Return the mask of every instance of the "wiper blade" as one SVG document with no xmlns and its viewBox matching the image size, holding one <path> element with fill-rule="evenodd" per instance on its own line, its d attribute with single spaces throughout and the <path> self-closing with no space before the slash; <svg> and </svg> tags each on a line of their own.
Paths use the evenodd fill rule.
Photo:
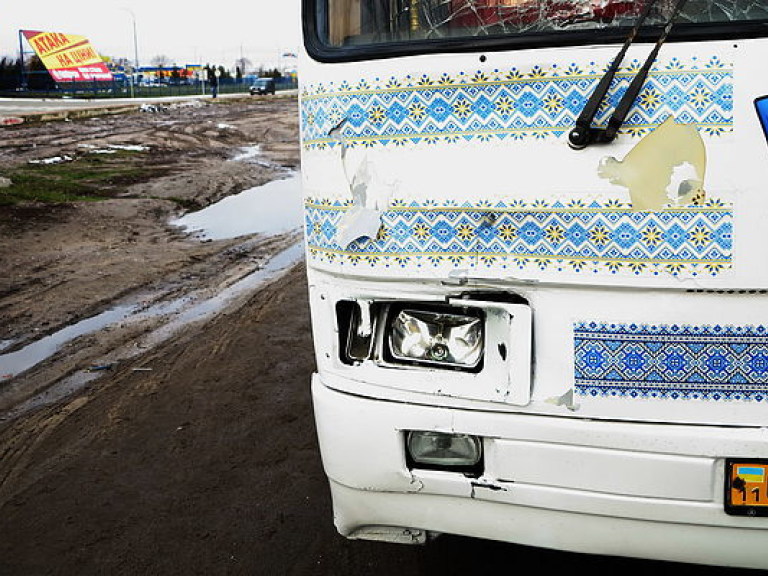
<svg viewBox="0 0 768 576">
<path fill-rule="evenodd" d="M 613 141 L 641 90 L 662 46 L 665 42 L 673 26 L 674 21 L 687 0 L 678 0 L 671 15 L 666 24 L 652 51 L 624 94 L 605 128 L 593 128 L 592 124 L 627 51 L 657 0 L 649 0 L 621 49 L 609 68 L 598 84 L 581 113 L 569 135 L 569 145 L 575 149 L 582 149 L 592 143 L 609 143 Z"/>
<path fill-rule="evenodd" d="M 615 110 L 608 123 L 604 132 L 602 141 L 609 142 L 613 141 L 624 122 L 631 108 L 643 87 L 647 78 L 651 68 L 654 63 L 674 24 L 674 21 L 687 0 L 678 0 L 673 12 L 656 44 L 640 70 L 634 78 Z"/>
</svg>

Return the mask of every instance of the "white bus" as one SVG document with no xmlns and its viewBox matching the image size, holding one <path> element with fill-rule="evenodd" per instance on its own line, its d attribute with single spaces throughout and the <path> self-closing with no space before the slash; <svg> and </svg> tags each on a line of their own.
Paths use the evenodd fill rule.
<svg viewBox="0 0 768 576">
<path fill-rule="evenodd" d="M 348 538 L 420 543 L 433 534 L 450 533 L 564 550 L 768 570 L 768 149 L 764 95 L 768 95 L 768 2 L 760 0 L 303 0 L 304 47 L 300 65 L 300 115 L 308 281 L 317 363 L 312 389 L 321 454 L 330 484 L 337 530 Z"/>
</svg>

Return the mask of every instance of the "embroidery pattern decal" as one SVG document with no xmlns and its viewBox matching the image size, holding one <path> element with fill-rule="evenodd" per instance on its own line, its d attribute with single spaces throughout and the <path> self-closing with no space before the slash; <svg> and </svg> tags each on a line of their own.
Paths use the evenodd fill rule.
<svg viewBox="0 0 768 576">
<path fill-rule="evenodd" d="M 337 245 L 336 237 L 343 215 L 351 206 L 351 201 L 307 199 L 305 203 L 305 224 L 309 258 L 313 261 L 374 268 L 391 267 L 414 269 L 450 265 L 467 268 L 526 269 L 644 275 L 673 274 L 716 275 L 731 266 L 733 217 L 732 207 L 712 198 L 703 206 L 670 208 L 652 212 L 633 212 L 628 204 L 615 201 L 525 202 L 519 199 L 510 202 L 396 201 L 382 213 L 382 224 L 377 238 L 356 241 L 347 246 Z"/>
<path fill-rule="evenodd" d="M 711 326 L 614 324 L 594 322 L 585 322 L 574 325 L 575 367 L 575 389 L 578 394 L 589 397 L 646 398 L 658 399 L 723 401 L 730 400 L 762 402 L 768 400 L 768 326 Z"/>
<path fill-rule="evenodd" d="M 341 133 L 347 146 L 393 146 L 409 144 L 499 139 L 559 138 L 569 131 L 606 68 L 593 62 L 586 66 L 537 66 L 524 70 L 515 68 L 485 72 L 395 77 L 351 82 L 310 84 L 301 90 L 301 129 L 305 149 L 320 149 L 335 145 L 339 142 L 328 136 L 330 130 L 346 119 Z M 622 130 L 626 134 L 642 136 L 671 115 L 680 123 L 695 123 L 704 134 L 715 136 L 732 130 L 733 67 L 714 56 L 706 61 L 693 57 L 687 62 L 676 58 L 656 63 Z M 605 122 L 642 63 L 635 60 L 621 68 L 615 80 L 604 111 L 596 120 L 598 125 Z"/>
</svg>

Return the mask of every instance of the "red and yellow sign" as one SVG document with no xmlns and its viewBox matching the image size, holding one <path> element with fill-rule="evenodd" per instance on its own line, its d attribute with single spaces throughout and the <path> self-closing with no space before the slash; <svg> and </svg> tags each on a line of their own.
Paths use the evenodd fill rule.
<svg viewBox="0 0 768 576">
<path fill-rule="evenodd" d="M 111 81 L 113 77 L 103 60 L 92 46 L 89 40 L 83 36 L 51 32 L 30 31 L 24 30 L 22 33 L 46 67 L 54 80 L 58 82 Z"/>
</svg>

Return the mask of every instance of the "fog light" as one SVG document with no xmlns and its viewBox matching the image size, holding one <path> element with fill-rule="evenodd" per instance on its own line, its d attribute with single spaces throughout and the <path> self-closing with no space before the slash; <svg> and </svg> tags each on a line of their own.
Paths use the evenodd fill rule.
<svg viewBox="0 0 768 576">
<path fill-rule="evenodd" d="M 452 434 L 436 432 L 416 431 L 410 431 L 407 437 L 407 447 L 409 455 L 414 464 L 442 468 L 471 468 L 476 466 L 480 463 L 482 456 L 482 445 L 479 437 L 462 434 Z"/>
<path fill-rule="evenodd" d="M 390 323 L 389 343 L 391 355 L 397 360 L 444 366 L 452 366 L 469 369 L 477 367 L 482 357 L 483 347 L 483 323 L 479 314 L 461 314 L 450 312 L 428 311 L 409 309 L 402 309 L 394 315 Z"/>
</svg>

